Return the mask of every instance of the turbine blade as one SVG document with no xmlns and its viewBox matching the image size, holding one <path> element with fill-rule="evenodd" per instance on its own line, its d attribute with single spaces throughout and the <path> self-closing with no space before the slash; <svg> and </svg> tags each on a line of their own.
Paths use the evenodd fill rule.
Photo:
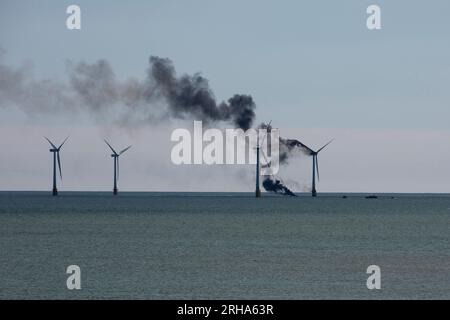
<svg viewBox="0 0 450 320">
<path fill-rule="evenodd" d="M 47 137 L 44 137 L 50 144 L 54 149 L 58 149 L 57 148 Z"/>
<path fill-rule="evenodd" d="M 289 138 L 288 143 L 288 147 L 292 148 L 293 147 L 301 147 L 307 150 L 312 154 L 309 155 L 313 155 L 315 152 L 310 148 L 298 140 L 290 140 Z"/>
<path fill-rule="evenodd" d="M 69 136 L 66 137 L 66 138 L 58 148 L 59 151 L 63 145 L 64 145 L 67 140 L 68 140 Z"/>
<path fill-rule="evenodd" d="M 318 157 L 316 154 L 315 158 L 316 156 L 316 163 L 315 161 L 316 165 L 316 168 L 318 181 L 320 180 L 319 167 L 318 161 Z"/>
<path fill-rule="evenodd" d="M 108 142 L 105 138 L 104 141 L 109 147 L 115 155 L 119 155 L 117 153 Z"/>
<path fill-rule="evenodd" d="M 61 179 L 62 181 L 62 175 L 61 164 L 59 151 L 57 151 L 57 158 L 59 170 Z"/>
<path fill-rule="evenodd" d="M 321 148 L 316 152 L 318 153 L 322 150 L 332 142 L 335 140 L 333 139 L 331 140 Z"/>
<path fill-rule="evenodd" d="M 264 152 L 260 149 L 260 155 L 261 153 L 266 162 L 266 166 L 270 168 L 271 164 L 272 163 L 268 161 Z"/>
<path fill-rule="evenodd" d="M 120 150 L 119 155 L 123 154 L 125 152 L 132 147 L 131 145 L 129 146 L 121 151 Z"/>
<path fill-rule="evenodd" d="M 262 146 L 264 143 L 267 136 L 267 135 L 268 134 L 264 135 L 262 140 L 259 144 L 259 146 Z"/>
</svg>

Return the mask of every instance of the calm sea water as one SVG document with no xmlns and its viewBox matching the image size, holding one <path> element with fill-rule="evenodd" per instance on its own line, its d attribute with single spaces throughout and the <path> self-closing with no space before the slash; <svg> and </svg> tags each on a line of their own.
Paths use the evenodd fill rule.
<svg viewBox="0 0 450 320">
<path fill-rule="evenodd" d="M 372 200 L 354 194 L 345 199 L 338 195 L 326 194 L 314 199 L 304 195 L 296 198 L 272 196 L 255 199 L 252 194 L 122 193 L 117 198 L 108 193 L 62 193 L 57 199 L 41 192 L 0 192 L 0 299 L 138 298 L 143 299 L 324 299 L 362 298 L 367 299 L 450 298 L 450 195 L 384 195 Z M 373 264 L 381 266 L 382 289 L 369 291 L 366 286 L 366 268 Z M 70 291 L 66 288 L 66 267 L 73 264 L 80 265 L 82 289 Z"/>
</svg>

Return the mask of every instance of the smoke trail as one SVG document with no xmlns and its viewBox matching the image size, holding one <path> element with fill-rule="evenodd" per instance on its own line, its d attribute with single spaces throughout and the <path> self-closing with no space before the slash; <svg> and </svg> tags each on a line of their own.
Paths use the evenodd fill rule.
<svg viewBox="0 0 450 320">
<path fill-rule="evenodd" d="M 295 156 L 299 154 L 308 155 L 309 157 L 310 153 L 309 150 L 305 148 L 303 144 L 297 140 L 293 139 L 285 139 L 280 137 L 279 143 L 280 147 L 280 153 L 279 158 L 280 164 L 287 164 L 290 157 Z"/>
<path fill-rule="evenodd" d="M 289 196 L 296 196 L 292 191 L 283 184 L 281 180 L 277 179 L 274 179 L 268 176 L 267 178 L 266 176 L 263 182 L 263 186 L 266 191 L 269 191 Z"/>
<path fill-rule="evenodd" d="M 95 115 L 108 116 L 107 120 L 126 126 L 134 126 L 142 119 L 169 118 L 202 120 L 207 123 L 220 121 L 231 122 L 235 127 L 247 130 L 252 126 L 255 115 L 255 104 L 251 96 L 236 94 L 225 102 L 217 102 L 207 80 L 199 74 L 177 76 L 173 63 L 168 59 L 150 56 L 146 80 L 141 81 L 135 78 L 124 81 L 117 80 L 113 69 L 107 60 L 100 60 L 92 64 L 81 62 L 76 64 L 68 63 L 69 77 L 67 84 L 52 80 L 34 80 L 32 76 L 32 67 L 24 66 L 16 69 L 5 65 L 0 62 L 0 106 L 16 106 L 28 114 L 56 113 L 71 113 L 79 110 Z"/>
</svg>

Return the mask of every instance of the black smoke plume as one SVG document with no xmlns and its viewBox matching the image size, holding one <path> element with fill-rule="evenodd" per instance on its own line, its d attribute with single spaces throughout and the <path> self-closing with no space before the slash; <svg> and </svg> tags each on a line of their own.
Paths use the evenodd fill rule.
<svg viewBox="0 0 450 320">
<path fill-rule="evenodd" d="M 167 101 L 171 115 L 177 117 L 193 116 L 204 121 L 230 121 L 238 128 L 246 130 L 251 127 L 255 116 L 255 104 L 251 96 L 236 94 L 225 102 L 218 104 L 209 86 L 208 80 L 203 77 L 199 74 L 187 75 L 177 78 L 175 70 L 170 60 L 152 56 L 150 59 L 150 65 L 148 77 L 150 81 L 150 100 L 154 95 L 161 96 Z"/>
<path fill-rule="evenodd" d="M 273 192 L 289 196 L 297 196 L 278 179 L 274 179 L 268 176 L 264 178 L 263 185 L 264 189 L 267 191 Z"/>
<path fill-rule="evenodd" d="M 201 120 L 207 123 L 220 121 L 231 122 L 235 127 L 247 130 L 252 126 L 255 115 L 255 104 L 251 96 L 236 94 L 226 101 L 218 103 L 206 79 L 199 74 L 178 76 L 171 60 L 154 56 L 150 56 L 149 65 L 145 80 L 130 79 L 123 81 L 117 80 L 113 68 L 106 60 L 100 60 L 92 64 L 81 62 L 76 64 L 68 63 L 69 77 L 67 84 L 52 80 L 34 80 L 29 66 L 14 68 L 5 65 L 0 62 L 0 106 L 17 106 L 27 113 L 41 114 L 45 112 L 52 113 L 71 113 L 80 110 L 99 117 L 103 120 L 107 119 L 125 126 L 134 126 L 143 119 L 152 120 L 156 117 Z"/>
</svg>

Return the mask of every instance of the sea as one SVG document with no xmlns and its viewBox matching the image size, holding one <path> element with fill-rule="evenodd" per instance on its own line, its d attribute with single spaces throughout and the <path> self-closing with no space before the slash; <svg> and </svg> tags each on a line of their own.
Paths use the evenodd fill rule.
<svg viewBox="0 0 450 320">
<path fill-rule="evenodd" d="M 52 197 L 49 192 L 0 192 L 0 299 L 450 299 L 450 194 L 377 194 L 377 198 L 367 199 L 365 194 L 319 194 L 316 199 L 306 194 L 294 197 L 265 194 L 257 200 L 252 193 L 143 193 L 123 192 L 117 196 L 104 192 L 61 192 L 58 197 Z M 72 265 L 79 266 L 81 290 L 69 290 L 67 268 Z M 378 265 L 380 289 L 368 289 L 367 282 L 369 277 L 368 266 Z"/>
</svg>

